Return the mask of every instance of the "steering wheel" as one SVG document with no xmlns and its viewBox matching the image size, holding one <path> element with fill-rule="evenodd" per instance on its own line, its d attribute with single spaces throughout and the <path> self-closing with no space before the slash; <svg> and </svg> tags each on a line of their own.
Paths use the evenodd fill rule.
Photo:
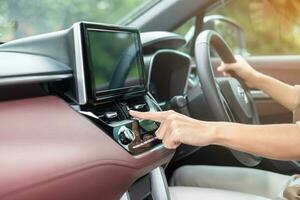
<svg viewBox="0 0 300 200">
<path fill-rule="evenodd" d="M 259 119 L 254 102 L 247 88 L 245 88 L 243 82 L 237 78 L 215 78 L 210 58 L 211 46 L 216 51 L 221 59 L 225 63 L 234 63 L 236 61 L 231 50 L 219 34 L 211 30 L 207 30 L 200 33 L 196 39 L 195 50 L 195 57 L 197 68 L 197 72 L 206 101 L 214 117 L 218 121 L 222 121 L 243 123 L 252 124 L 259 124 Z M 263 160 L 259 157 L 251 154 L 240 152 L 235 150 L 231 150 L 235 158 L 243 164 L 250 167 L 258 165 Z"/>
</svg>

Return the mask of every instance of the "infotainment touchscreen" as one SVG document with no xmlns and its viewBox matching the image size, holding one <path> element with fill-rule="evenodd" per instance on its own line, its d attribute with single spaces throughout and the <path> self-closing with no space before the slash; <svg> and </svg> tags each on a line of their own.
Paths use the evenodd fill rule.
<svg viewBox="0 0 300 200">
<path fill-rule="evenodd" d="M 89 62 L 91 81 L 93 85 L 92 89 L 93 89 L 94 96 L 98 97 L 104 94 L 112 94 L 124 91 L 127 91 L 144 88 L 142 55 L 141 55 L 139 35 L 137 31 L 116 30 L 102 29 L 88 28 L 87 31 Z"/>
</svg>

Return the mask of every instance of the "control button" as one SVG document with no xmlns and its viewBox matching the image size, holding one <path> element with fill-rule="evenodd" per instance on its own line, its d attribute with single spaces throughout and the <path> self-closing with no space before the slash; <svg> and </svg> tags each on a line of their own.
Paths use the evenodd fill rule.
<svg viewBox="0 0 300 200">
<path fill-rule="evenodd" d="M 128 110 L 129 112 L 129 108 L 127 104 L 125 103 L 121 103 L 120 102 L 119 107 L 122 111 L 123 116 L 124 114 L 125 119 L 129 119 L 130 117 Z"/>
<path fill-rule="evenodd" d="M 116 118 L 118 116 L 117 112 L 105 112 L 103 116 L 104 118 L 111 119 Z"/>
<path fill-rule="evenodd" d="M 140 110 L 144 108 L 145 106 L 145 104 L 136 104 L 138 105 L 134 105 L 133 108 L 135 110 Z"/>
<path fill-rule="evenodd" d="M 134 140 L 134 136 L 133 132 L 129 129 L 125 127 L 122 127 L 119 132 L 118 137 L 119 141 L 124 145 L 128 145 L 129 144 Z"/>
</svg>

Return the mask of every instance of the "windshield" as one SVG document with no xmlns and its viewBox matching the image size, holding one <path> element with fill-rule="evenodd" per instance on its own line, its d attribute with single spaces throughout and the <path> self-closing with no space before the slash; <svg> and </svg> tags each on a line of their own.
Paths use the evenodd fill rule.
<svg viewBox="0 0 300 200">
<path fill-rule="evenodd" d="M 117 23 L 115 24 L 125 23 L 143 12 L 159 1 L 160 0 L 0 0 L 0 42 L 3 42 L 27 36 L 60 30 L 70 27 L 74 22 L 81 21 L 89 21 L 103 23 Z"/>
</svg>

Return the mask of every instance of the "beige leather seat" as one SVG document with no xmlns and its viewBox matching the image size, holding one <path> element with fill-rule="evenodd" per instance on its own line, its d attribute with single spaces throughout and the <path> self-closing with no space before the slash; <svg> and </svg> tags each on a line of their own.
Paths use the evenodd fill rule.
<svg viewBox="0 0 300 200">
<path fill-rule="evenodd" d="M 224 199 L 233 199 L 231 200 L 240 199 L 275 199 L 281 196 L 284 189 L 293 177 L 256 169 L 236 167 L 212 166 L 183 166 L 175 171 L 170 181 L 170 191 L 171 195 L 174 200 L 182 200 L 180 199 L 188 200 L 197 199 L 216 200 L 221 198 Z"/>
<path fill-rule="evenodd" d="M 214 189 L 209 188 L 189 187 L 183 187 L 177 186 L 179 187 L 171 187 L 169 188 L 170 192 L 171 200 L 221 200 L 219 199 L 226 200 L 270 200 L 270 199 L 254 195 L 243 193 L 224 190 Z"/>
</svg>

